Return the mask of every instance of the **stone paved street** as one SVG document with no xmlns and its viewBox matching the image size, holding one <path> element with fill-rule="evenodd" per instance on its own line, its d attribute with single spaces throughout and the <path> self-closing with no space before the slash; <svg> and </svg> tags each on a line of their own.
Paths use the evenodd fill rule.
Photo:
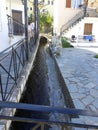
<svg viewBox="0 0 98 130">
<path fill-rule="evenodd" d="M 56 59 L 61 71 L 64 78 L 66 84 L 70 93 L 74 104 L 77 109 L 83 109 L 87 110 L 98 111 L 98 58 L 94 58 L 94 57 L 96 54 L 96 53 L 85 49 L 77 48 L 64 48 L 66 49 L 61 49 L 61 55 L 58 57 Z M 95 119 L 85 117 L 81 117 L 81 122 L 82 120 L 85 124 L 86 123 L 94 122 L 94 124 L 98 123 L 98 118 L 93 118 Z"/>
</svg>

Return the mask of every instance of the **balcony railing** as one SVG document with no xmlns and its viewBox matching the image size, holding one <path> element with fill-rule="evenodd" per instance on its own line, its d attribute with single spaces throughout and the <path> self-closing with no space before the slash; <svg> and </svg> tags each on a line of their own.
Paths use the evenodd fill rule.
<svg viewBox="0 0 98 130">
<path fill-rule="evenodd" d="M 23 35 L 24 33 L 24 24 L 21 23 L 11 17 L 12 16 L 7 15 L 8 21 L 8 32 L 9 36 L 18 35 Z"/>
<path fill-rule="evenodd" d="M 84 8 L 81 10 L 82 11 L 77 14 L 71 19 L 66 23 L 63 25 L 62 26 L 60 30 L 60 32 L 61 36 L 63 32 L 67 32 L 65 31 L 67 30 L 71 27 L 73 26 L 83 18 L 86 17 L 98 17 L 98 14 L 95 9 L 91 8 L 86 8 L 82 7 Z"/>
<path fill-rule="evenodd" d="M 79 21 L 80 21 L 80 18 L 81 20 L 84 16 L 84 13 L 82 9 L 81 12 L 80 12 L 73 17 L 73 18 L 63 25 L 62 26 L 60 32 L 61 36 L 62 34 L 62 33 L 66 31 L 68 29 L 74 25 Z"/>
</svg>

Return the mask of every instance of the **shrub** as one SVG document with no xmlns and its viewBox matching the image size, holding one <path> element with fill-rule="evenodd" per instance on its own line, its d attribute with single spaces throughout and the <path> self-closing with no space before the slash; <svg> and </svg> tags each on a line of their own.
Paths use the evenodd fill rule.
<svg viewBox="0 0 98 130">
<path fill-rule="evenodd" d="M 63 49 L 64 48 L 74 47 L 71 45 L 69 44 L 71 43 L 69 43 L 67 38 L 63 37 L 61 39 Z"/>
<path fill-rule="evenodd" d="M 97 54 L 93 57 L 98 58 L 98 54 Z"/>
</svg>

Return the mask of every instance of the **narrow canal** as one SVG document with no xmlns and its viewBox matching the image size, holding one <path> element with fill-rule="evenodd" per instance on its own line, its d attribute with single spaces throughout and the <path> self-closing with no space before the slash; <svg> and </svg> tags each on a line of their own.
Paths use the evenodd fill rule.
<svg viewBox="0 0 98 130">
<path fill-rule="evenodd" d="M 66 107 L 65 101 L 61 90 L 62 85 L 61 84 L 59 80 L 58 74 L 56 69 L 54 60 L 51 54 L 48 46 L 46 45 L 40 45 L 36 58 L 34 65 L 32 68 L 32 70 L 27 83 L 26 85 L 26 89 L 21 98 L 20 102 L 25 103 L 42 105 L 53 106 Z M 17 116 L 35 118 L 45 119 L 56 120 L 54 119 L 59 120 L 65 121 L 67 119 L 66 116 L 62 115 L 54 114 L 48 114 L 25 111 L 17 110 L 16 115 Z M 31 130 L 33 126 L 33 124 L 16 122 L 12 122 L 10 129 L 11 130 Z M 59 130 L 59 127 L 55 126 L 47 126 L 46 125 L 45 130 Z"/>
</svg>

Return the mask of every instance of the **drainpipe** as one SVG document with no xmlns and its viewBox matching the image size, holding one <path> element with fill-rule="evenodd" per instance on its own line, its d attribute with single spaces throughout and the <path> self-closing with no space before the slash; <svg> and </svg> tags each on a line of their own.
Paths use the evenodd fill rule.
<svg viewBox="0 0 98 130">
<path fill-rule="evenodd" d="M 88 4 L 88 0 L 84 0 L 84 17 L 86 17 L 87 9 Z"/>
<path fill-rule="evenodd" d="M 11 9 L 12 5 L 12 1 L 10 0 L 9 7 L 9 14 L 12 18 L 12 7 Z M 13 34 L 13 30 L 11 36 L 9 36 L 9 45 L 11 45 L 12 41 Z M 13 29 L 12 24 L 12 20 L 10 20 L 11 22 L 10 21 L 10 25 Z"/>
<path fill-rule="evenodd" d="M 34 29 L 35 35 L 35 39 L 39 38 L 38 37 L 38 32 L 39 34 L 38 29 L 38 23 L 39 19 L 38 12 L 39 12 L 38 7 L 38 0 L 34 0 L 34 22 L 35 28 Z"/>
</svg>

